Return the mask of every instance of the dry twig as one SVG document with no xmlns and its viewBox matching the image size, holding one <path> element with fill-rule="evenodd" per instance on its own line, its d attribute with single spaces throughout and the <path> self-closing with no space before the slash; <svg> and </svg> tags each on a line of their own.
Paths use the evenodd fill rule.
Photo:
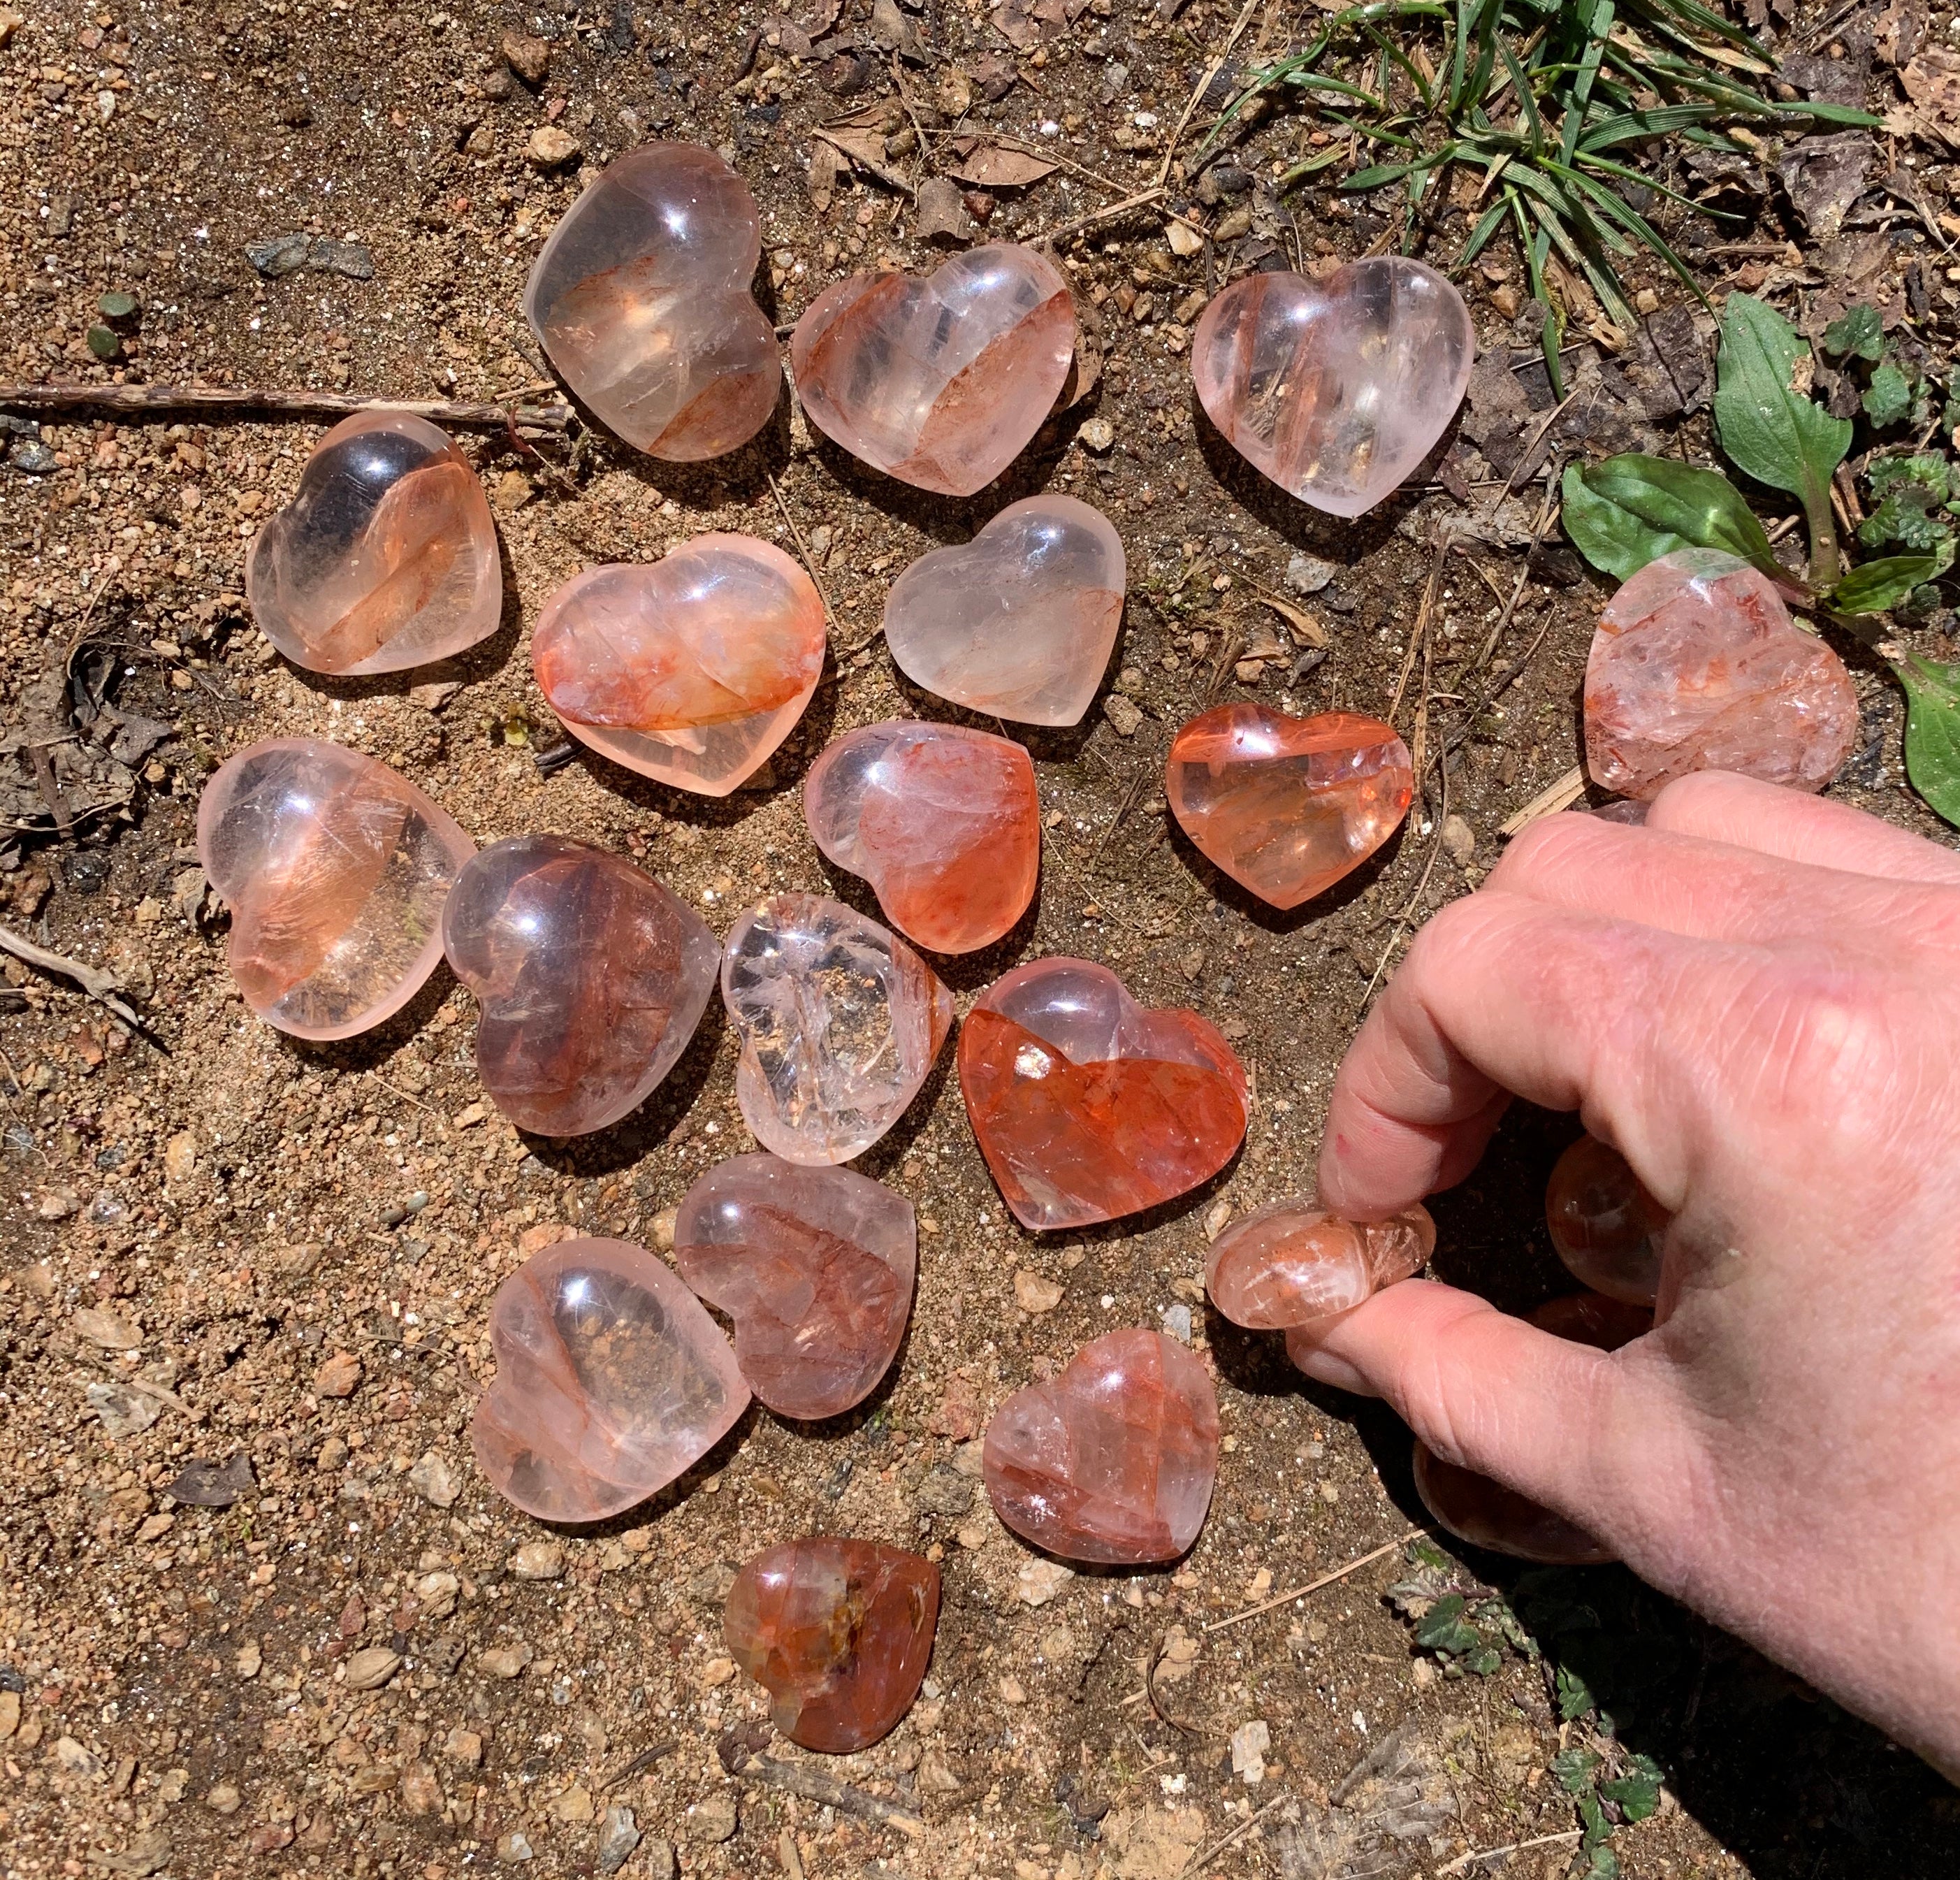
<svg viewBox="0 0 1960 1880">
<path fill-rule="evenodd" d="M 339 417 L 375 408 L 402 411 L 458 429 L 503 431 L 513 427 L 565 435 L 577 415 L 565 403 L 529 403 L 526 401 L 555 387 L 529 387 L 507 405 L 359 397 L 308 390 L 240 389 L 189 385 L 100 386 L 18 384 L 0 387 L 0 409 L 34 412 L 101 412 L 138 419 L 193 414 L 242 416 L 252 413 L 285 417 Z"/>
<path fill-rule="evenodd" d="M 1284 1792 L 1272 1799 L 1233 1830 L 1194 1856 L 1180 1872 L 1176 1880 L 1185 1880 L 1198 1872 L 1218 1855 L 1235 1844 L 1265 1818 L 1293 1798 Z"/>
<path fill-rule="evenodd" d="M 803 1798 L 891 1827 L 912 1838 L 923 1834 L 925 1827 L 922 1820 L 864 1790 L 830 1776 L 813 1766 L 756 1754 L 739 1764 L 731 1772 L 742 1780 L 773 1786 Z"/>
<path fill-rule="evenodd" d="M 1534 821 L 1566 809 L 1583 794 L 1586 779 L 1583 766 L 1575 766 L 1525 805 L 1500 826 L 1498 834 L 1507 838 L 1514 836 Z"/>
<path fill-rule="evenodd" d="M 0 950 L 43 970 L 72 980 L 85 993 L 140 1032 L 145 1030 L 142 1019 L 126 1002 L 115 996 L 122 983 L 113 973 L 92 967 L 36 945 L 4 927 L 0 927 Z"/>
<path fill-rule="evenodd" d="M 1494 1859 L 1526 1850 L 1577 1841 L 1583 1838 L 1583 1830 L 1573 1829 L 1551 1834 L 1502 1847 L 1473 1852 L 1462 1856 L 1437 1869 L 1438 1878 L 1461 1872 L 1478 1862 Z"/>
<path fill-rule="evenodd" d="M 1207 1625 L 1203 1630 L 1206 1634 L 1225 1629 L 1332 1585 L 1398 1549 L 1421 1534 L 1424 1531 L 1418 1527 L 1305 1584 L 1272 1596 L 1265 1601 Z"/>
</svg>

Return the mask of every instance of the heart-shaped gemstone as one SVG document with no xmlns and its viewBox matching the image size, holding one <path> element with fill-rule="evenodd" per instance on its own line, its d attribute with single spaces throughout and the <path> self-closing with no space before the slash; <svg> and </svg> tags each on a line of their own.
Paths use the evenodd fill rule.
<svg viewBox="0 0 1960 1880">
<path fill-rule="evenodd" d="M 336 674 L 367 674 L 412 667 L 450 656 L 489 636 L 498 626 L 502 589 L 496 536 L 489 507 L 473 470 L 445 433 L 409 412 L 374 409 L 356 413 L 329 431 L 305 465 L 294 499 L 260 530 L 247 559 L 247 590 L 255 620 L 278 651 L 303 668 Z"/>
<path fill-rule="evenodd" d="M 1580 1138 L 1562 1154 L 1548 1182 L 1545 1215 L 1554 1249 L 1569 1270 L 1585 1286 L 1616 1301 L 1651 1308 L 1656 1302 L 1663 1260 L 1664 1238 L 1671 1217 L 1640 1180 L 1620 1152 L 1589 1136 Z"/>
<path fill-rule="evenodd" d="M 824 290 L 797 323 L 791 346 L 797 394 L 810 421 L 854 456 L 903 481 L 935 492 L 965 496 L 985 487 L 1016 458 L 1046 419 L 1066 379 L 1077 334 L 1068 285 L 1052 262 L 1030 249 L 1005 243 L 980 247 L 952 258 L 925 279 L 896 272 L 857 274 Z"/>
<path fill-rule="evenodd" d="M 1125 555 L 1115 530 L 1097 510 L 1070 496 L 1045 494 L 1009 505 L 966 543 L 932 551 L 910 564 L 892 585 L 885 607 L 884 628 L 895 662 L 918 685 L 972 710 L 1020 722 L 1059 726 L 1077 722 L 1090 705 L 1110 658 L 1122 617 L 1126 584 Z"/>
<path fill-rule="evenodd" d="M 1051 957 L 1015 968 L 988 988 L 963 1025 L 957 1061 L 969 1121 L 990 1170 L 1015 1217 L 1031 1229 L 1075 1228 L 1153 1207 L 1204 1182 L 1228 1162 L 1243 1137 L 1247 1117 L 1247 1082 L 1242 1065 L 1214 1025 L 1189 1010 L 1140 1007 L 1109 969 L 1081 960 Z"/>
<path fill-rule="evenodd" d="M 861 728 L 831 743 L 812 767 L 804 784 L 805 818 L 816 846 L 832 862 L 870 881 L 883 910 L 900 930 L 921 945 L 943 953 L 963 953 L 988 945 L 1010 931 L 1028 907 L 1038 883 L 1040 852 L 1039 807 L 1032 763 L 1022 745 L 982 731 L 925 722 L 899 720 Z"/>
<path fill-rule="evenodd" d="M 1192 1547 L 1203 1524 L 1215 1481 L 1220 1435 L 1215 1390 L 1203 1365 L 1184 1346 L 1161 1333 L 1134 1328 L 1109 1334 L 1085 1344 L 1057 1378 L 1021 1390 L 1001 1407 L 988 1426 L 982 1453 L 983 1472 L 992 1503 L 1004 1523 L 1030 1543 L 1067 1559 L 1101 1564 L 1138 1564 L 1173 1560 Z"/>
<path fill-rule="evenodd" d="M 734 1323 L 737 1360 L 756 1396 L 780 1415 L 803 1420 L 834 1416 L 871 1392 L 896 1356 L 911 1310 L 917 1260 L 915 1217 L 911 1202 L 880 1184 L 846 1168 L 797 1165 L 765 1152 L 738 1156 L 714 1168 L 694 1185 L 679 1206 L 675 1234 L 676 1263 L 690 1287 Z"/>
<path fill-rule="evenodd" d="M 724 1003 L 741 1040 L 735 1091 L 744 1120 L 762 1146 L 797 1164 L 842 1163 L 860 1154 L 889 1130 L 917 1094 L 947 1036 L 955 1015 L 952 994 L 913 948 L 884 928 L 836 900 L 804 894 L 781 894 L 762 901 L 738 919 L 725 944 L 721 977 Z"/>
<path fill-rule="evenodd" d="M 758 208 L 746 183 L 711 150 L 685 142 L 654 142 L 634 149 L 602 170 L 558 223 L 534 263 L 526 290 L 524 316 L 555 366 L 591 412 L 626 441 L 659 457 L 681 461 L 713 457 L 737 448 L 763 426 L 778 404 L 782 375 L 775 333 L 750 293 L 761 251 Z"/>
<path fill-rule="evenodd" d="M 1230 1226 L 1213 1245 L 1207 1261 L 1207 1289 L 1218 1311 L 1234 1323 L 1252 1329 L 1274 1330 L 1311 1326 L 1353 1310 L 1379 1289 L 1419 1272 L 1433 1252 L 1436 1229 L 1427 1210 L 1418 1204 L 1380 1223 L 1360 1223 L 1334 1216 L 1312 1201 L 1290 1199 L 1267 1206 Z"/>
<path fill-rule="evenodd" d="M 1408 747 L 1390 726 L 1372 718 L 1342 711 L 1297 719 L 1255 703 L 1217 706 L 1188 722 L 1174 738 L 1166 764 L 1166 795 L 1179 822 L 1198 848 L 1227 874 L 1271 905 L 1290 910 L 1325 891 L 1379 849 L 1403 821 L 1413 796 L 1414 778 Z"/>
<path fill-rule="evenodd" d="M 1192 339 L 1192 374 L 1201 403 L 1217 429 L 1252 465 L 1290 494 L 1336 516 L 1357 517 L 1382 501 L 1420 465 L 1448 427 L 1466 389 L 1475 353 L 1475 330 L 1460 294 L 1442 275 L 1421 263 L 1400 257 L 1374 257 L 1351 263 L 1319 282 L 1289 272 L 1251 273 L 1226 288 L 1206 307 Z"/>
<path fill-rule="evenodd" d="M 638 1245 L 603 1238 L 565 1241 L 527 1260 L 498 1289 L 491 1305 L 490 1332 L 498 1369 L 474 1415 L 470 1435 L 477 1462 L 496 1490 L 525 1512 L 548 1521 L 589 1523 L 630 1509 L 679 1477 L 728 1432 L 747 1406 L 749 1395 L 727 1341 L 698 1300 L 663 1262 Z"/>
<path fill-rule="evenodd" d="M 602 754 L 657 781 L 709 796 L 727 795 L 765 761 L 801 715 L 818 683 L 826 645 L 822 602 L 807 572 L 779 549 L 747 535 L 711 533 L 683 542 L 655 564 L 612 564 L 587 569 L 562 586 L 546 604 L 533 636 L 533 667 L 546 698 L 570 731 Z"/>
<path fill-rule="evenodd" d="M 483 1003 L 476 1048 L 480 1079 L 499 1109 L 521 1129 L 558 1137 L 601 1130 L 635 1110 L 671 1069 L 694 1034 L 714 987 L 721 946 L 705 922 L 663 885 L 623 859 L 561 836 L 533 834 L 499 843 L 478 854 L 461 872 L 443 910 L 443 945 L 451 967 Z"/>
<path fill-rule="evenodd" d="M 1858 698 L 1844 664 L 1828 646 L 1796 626 L 1777 588 L 1754 566 L 1720 551 L 1688 548 L 1655 559 L 1622 585 L 1602 613 L 1589 655 L 1583 692 L 1587 767 L 1601 786 L 1630 797 L 1650 800 L 1673 779 L 1700 770 L 1723 769 L 1803 790 L 1822 790 L 1846 761 L 1860 734 Z"/>
<path fill-rule="evenodd" d="M 724 1607 L 724 1636 L 731 1657 L 772 1694 L 771 1720 L 791 1741 L 819 1752 L 845 1754 L 863 1749 L 889 1734 L 912 1706 L 931 1662 L 940 1597 L 940 1576 L 933 1563 L 909 1552 L 866 1541 L 826 1537 L 801 1539 L 771 1547 L 748 1562 L 737 1576 Z"/>
<path fill-rule="evenodd" d="M 476 852 L 469 837 L 436 803 L 382 763 L 346 747 L 313 739 L 271 739 L 252 745 L 223 763 L 205 784 L 198 808 L 197 852 L 206 876 L 232 910 L 227 963 L 247 1005 L 277 1028 L 315 1040 L 344 1038 L 370 1029 L 400 1009 L 424 983 L 441 954 L 441 911 L 457 875 Z"/>
</svg>

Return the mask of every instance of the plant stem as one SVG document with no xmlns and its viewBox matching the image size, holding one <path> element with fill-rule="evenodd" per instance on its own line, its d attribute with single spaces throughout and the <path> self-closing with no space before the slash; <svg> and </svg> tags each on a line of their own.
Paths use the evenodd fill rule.
<svg viewBox="0 0 1960 1880">
<path fill-rule="evenodd" d="M 1806 501 L 1806 515 L 1812 546 L 1808 573 L 1809 584 L 1813 589 L 1827 592 L 1838 584 L 1840 573 L 1839 552 L 1828 490 L 1815 501 Z"/>
</svg>

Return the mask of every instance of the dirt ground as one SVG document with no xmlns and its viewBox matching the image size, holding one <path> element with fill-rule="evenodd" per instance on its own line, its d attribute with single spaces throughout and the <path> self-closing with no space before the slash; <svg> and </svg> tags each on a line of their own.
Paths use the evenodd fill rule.
<svg viewBox="0 0 1960 1880">
<path fill-rule="evenodd" d="M 1314 147 L 1311 119 L 1280 116 L 1204 180 L 1171 172 L 1171 200 L 1209 237 L 1188 255 L 1159 206 L 1064 232 L 1058 251 L 1090 327 L 1088 394 L 1046 425 L 1004 480 L 970 502 L 924 497 L 813 439 L 788 398 L 756 444 L 724 460 L 677 467 L 593 436 L 472 445 L 498 516 L 508 583 L 503 628 L 450 671 L 336 683 L 273 657 L 243 614 L 242 553 L 324 428 L 315 422 L 50 422 L 0 470 L 5 726 L 13 839 L 0 851 L 0 922 L 75 958 L 112 967 L 142 1030 L 10 960 L 0 991 L 0 1874 L 1375 1876 L 1565 1873 L 1574 1862 L 1572 1800 L 1549 1771 L 1594 1725 L 1557 1721 L 1561 1647 L 1507 1648 L 1487 1675 L 1417 1651 L 1395 1603 L 1412 1528 L 1407 1433 L 1389 1416 L 1302 1385 L 1274 1340 L 1236 1332 L 1205 1308 L 1208 1232 L 1310 1181 L 1325 1091 L 1373 982 L 1408 925 L 1478 880 L 1500 851 L 1499 824 L 1576 763 L 1578 683 L 1601 593 L 1555 534 L 1527 556 L 1549 476 L 1574 451 L 1705 448 L 1707 316 L 1656 291 L 1643 332 L 1617 358 L 1574 324 L 1568 391 L 1556 401 L 1513 331 L 1518 264 L 1507 250 L 1464 284 L 1488 349 L 1446 452 L 1374 515 L 1336 524 L 1281 497 L 1218 441 L 1189 393 L 1189 327 L 1208 289 L 1246 266 L 1349 257 L 1394 234 L 1391 206 L 1270 179 Z M 1213 1184 L 1159 1213 L 1065 1242 L 1023 1233 L 1004 1211 L 968 1132 L 950 1054 L 864 1168 L 911 1197 L 921 1214 L 921 1275 L 908 1344 L 886 1386 L 859 1413 L 815 1429 L 759 1411 L 657 1502 L 598 1531 L 554 1534 L 493 1494 L 471 1462 L 466 1426 L 490 1367 L 490 1295 L 523 1255 L 570 1231 L 658 1243 L 687 1186 L 747 1146 L 719 1007 L 641 1112 L 568 1145 L 521 1137 L 481 1097 L 472 1059 L 473 1002 L 442 971 L 403 1014 L 348 1044 L 309 1046 L 247 1013 L 224 966 L 224 921 L 196 869 L 194 813 L 202 779 L 232 750 L 272 734 L 320 735 L 399 767 L 479 840 L 551 829 L 617 846 L 726 927 L 737 910 L 777 887 L 821 888 L 874 912 L 863 884 L 828 869 L 809 843 L 797 787 L 808 759 L 836 733 L 894 715 L 956 715 L 897 675 L 875 636 L 893 575 L 1036 488 L 1080 494 L 1112 516 L 1130 557 L 1123 642 L 1098 705 L 1078 729 L 1031 734 L 1048 827 L 1039 910 L 1008 940 L 944 969 L 964 1004 L 1014 960 L 1057 951 L 1106 961 L 1150 1002 L 1189 1004 L 1223 1025 L 1257 1068 L 1243 1154 Z M 1211 0 L 920 11 L 849 1 L 814 49 L 749 4 L 476 5 L 27 2 L 0 11 L 0 375 L 499 400 L 540 378 L 518 312 L 539 243 L 594 165 L 654 135 L 720 147 L 762 206 L 765 267 L 758 283 L 786 326 L 821 287 L 854 267 L 930 264 L 902 190 L 838 159 L 811 168 L 812 127 L 856 113 L 901 183 L 929 180 L 955 160 L 954 134 L 1024 142 L 1064 167 L 961 206 L 990 237 L 1030 240 L 1151 183 L 1211 52 L 1236 13 Z M 1960 1848 L 1952 1792 L 1915 1761 L 1758 1659 L 1608 1569 L 1547 1588 L 1501 1561 L 1426 1571 L 1510 1592 L 1527 1621 L 1550 1598 L 1577 1600 L 1590 1623 L 1546 1632 L 1617 1666 L 1620 1749 L 1651 1755 L 1666 1775 L 1659 1810 L 1612 1844 L 1634 1875 L 1888 1876 L 1949 1872 Z M 835 660 L 803 724 L 753 785 L 721 802 L 680 796 L 584 755 L 541 763 L 562 739 L 531 679 L 529 623 L 583 563 L 652 557 L 704 529 L 741 529 L 793 546 L 771 478 L 819 562 L 835 614 Z M 1084 1340 L 1128 1324 L 1184 1328 L 1216 1373 L 1227 1435 L 1212 1512 L 1176 1573 L 1074 1576 L 1030 1554 L 994 1518 L 977 1480 L 977 1433 L 998 1402 Z M 1296 916 L 1252 903 L 1203 863 L 1168 821 L 1160 764 L 1175 728 L 1209 699 L 1388 712 L 1424 752 L 1424 795 L 1375 864 Z M 924 1698 L 891 1738 L 861 1756 L 814 1760 L 769 1743 L 758 1690 L 731 1672 L 718 1603 L 734 1568 L 765 1544 L 813 1531 L 918 1547 L 946 1576 L 937 1654 Z M 1437 1270 L 1521 1309 L 1562 1288 L 1538 1211 L 1570 1119 L 1519 1114 L 1464 1190 L 1441 1198 Z M 1888 681 L 1848 648 L 1868 712 L 1866 744 L 1834 793 L 1922 833 L 1944 836 L 1901 776 L 1901 711 Z M 1780 245 L 1794 231 L 1765 186 L 1761 241 L 1701 261 L 1710 286 L 1829 298 L 1835 263 Z M 66 674 L 121 728 L 65 747 L 54 778 L 75 825 L 52 833 L 28 749 Z M 247 244 L 295 232 L 362 244 L 371 279 L 318 267 L 263 278 Z M 1876 278 L 1917 266 L 1925 237 L 1882 225 Z M 140 304 L 104 362 L 89 349 L 102 297 Z M 1218 1630 L 1226 1617 L 1376 1550 L 1349 1576 Z M 1248 31 L 1242 61 L 1306 29 L 1277 5 Z"/>
</svg>

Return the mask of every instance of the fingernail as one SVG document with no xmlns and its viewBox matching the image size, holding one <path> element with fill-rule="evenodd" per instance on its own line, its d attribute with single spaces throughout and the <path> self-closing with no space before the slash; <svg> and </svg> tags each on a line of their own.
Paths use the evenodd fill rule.
<svg viewBox="0 0 1960 1880">
<path fill-rule="evenodd" d="M 1295 1365 L 1304 1375 L 1317 1382 L 1357 1394 L 1373 1397 L 1379 1395 L 1364 1375 L 1351 1362 L 1322 1348 L 1300 1349 L 1295 1344 L 1288 1353 Z"/>
</svg>

